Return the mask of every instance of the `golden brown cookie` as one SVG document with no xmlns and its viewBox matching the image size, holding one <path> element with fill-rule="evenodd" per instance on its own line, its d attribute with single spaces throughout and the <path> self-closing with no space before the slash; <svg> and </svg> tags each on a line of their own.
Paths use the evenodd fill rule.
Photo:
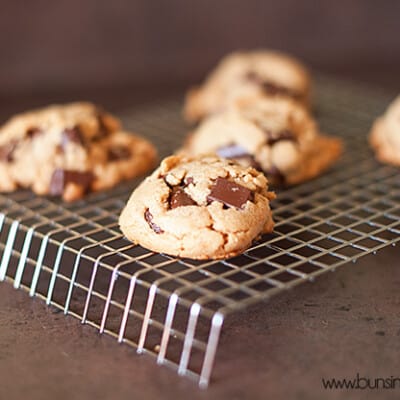
<svg viewBox="0 0 400 400">
<path fill-rule="evenodd" d="M 198 259 L 217 259 L 230 257 L 245 251 L 260 234 L 271 232 L 274 225 L 268 201 L 274 198 L 274 194 L 268 191 L 267 180 L 263 174 L 252 168 L 246 168 L 236 163 L 216 157 L 187 158 L 179 156 L 171 156 L 163 160 L 159 168 L 150 176 L 144 180 L 132 194 L 119 219 L 121 230 L 131 241 L 151 250 L 177 256 Z"/>
<path fill-rule="evenodd" d="M 254 97 L 241 100 L 223 112 L 206 118 L 189 136 L 180 152 L 192 156 L 215 153 L 222 157 L 235 160 L 246 166 L 252 166 L 265 173 L 270 183 L 274 185 L 296 184 L 319 175 L 339 157 L 342 147 L 341 140 L 320 134 L 316 123 L 307 111 L 295 101 L 283 98 L 265 98 Z"/>
<path fill-rule="evenodd" d="M 63 105 L 56 105 L 15 116 L 0 128 L 0 191 L 7 192 L 14 191 L 20 187 L 31 188 L 36 194 L 61 196 L 66 201 L 71 201 L 82 197 L 85 193 L 109 188 L 121 181 L 144 173 L 154 166 L 157 151 L 146 139 L 122 131 L 119 120 L 92 104 L 80 102 Z"/>
<path fill-rule="evenodd" d="M 377 159 L 382 162 L 400 166 L 400 95 L 391 103 L 384 115 L 376 119 L 372 127 L 369 139 L 371 145 L 375 151 Z"/>
<path fill-rule="evenodd" d="M 288 55 L 273 51 L 250 51 L 248 52 L 236 52 L 229 55 L 224 58 L 201 86 L 190 90 L 186 98 L 184 113 L 186 120 L 190 122 L 197 122 L 208 115 L 223 111 L 230 105 L 239 99 L 250 96 L 273 97 L 283 97 L 293 99 L 308 107 L 310 100 L 310 76 L 302 63 Z"/>
</svg>

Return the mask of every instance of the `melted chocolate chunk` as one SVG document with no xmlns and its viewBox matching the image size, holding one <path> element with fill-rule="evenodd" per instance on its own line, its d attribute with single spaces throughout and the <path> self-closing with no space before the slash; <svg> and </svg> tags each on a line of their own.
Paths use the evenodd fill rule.
<svg viewBox="0 0 400 400">
<path fill-rule="evenodd" d="M 129 159 L 131 157 L 131 153 L 130 149 L 124 146 L 120 145 L 116 145 L 108 149 L 108 160 L 111 161 L 116 161 Z"/>
<path fill-rule="evenodd" d="M 62 195 L 65 187 L 68 183 L 74 183 L 78 185 L 83 187 L 86 192 L 88 190 L 94 178 L 92 172 L 86 172 L 71 170 L 56 169 L 53 174 L 51 179 L 50 186 L 50 194 L 54 196 Z"/>
<path fill-rule="evenodd" d="M 265 133 L 267 137 L 267 144 L 271 146 L 280 141 L 284 141 L 284 140 L 297 142 L 296 141 L 298 140 L 296 138 L 291 131 L 287 130 L 282 130 L 284 131 L 276 132 L 276 133 L 269 131 L 265 131 Z"/>
<path fill-rule="evenodd" d="M 208 202 L 217 201 L 221 202 L 225 205 L 229 207 L 234 207 L 238 209 L 242 208 L 243 205 L 252 198 L 252 192 L 248 189 L 236 183 L 230 181 L 224 178 L 217 178 L 212 188 L 210 193 L 207 198 Z"/>
<path fill-rule="evenodd" d="M 280 186 L 285 185 L 286 181 L 286 178 L 278 168 L 274 166 L 273 166 L 267 170 L 264 171 L 268 179 L 273 185 L 277 185 Z"/>
<path fill-rule="evenodd" d="M 216 152 L 221 157 L 230 159 L 234 158 L 238 158 L 242 157 L 247 156 L 249 155 L 247 151 L 242 147 L 239 145 L 235 144 L 231 144 L 218 148 Z"/>
<path fill-rule="evenodd" d="M 239 145 L 233 144 L 226 146 L 222 147 L 217 150 L 217 154 L 221 157 L 234 160 L 245 166 L 250 166 L 256 169 L 261 171 L 262 169 L 260 165 L 251 154 L 248 153 L 244 148 Z"/>
<path fill-rule="evenodd" d="M 284 87 L 271 82 L 266 81 L 262 83 L 262 87 L 264 91 L 265 92 L 270 95 L 274 96 L 279 94 L 284 95 L 289 95 L 289 90 Z"/>
<path fill-rule="evenodd" d="M 37 136 L 41 135 L 43 132 L 40 128 L 36 127 L 30 127 L 26 132 L 26 136 L 31 139 L 35 138 Z"/>
<path fill-rule="evenodd" d="M 153 216 L 147 208 L 144 214 L 144 217 L 146 221 L 150 227 L 156 234 L 161 234 L 165 232 L 157 225 L 151 220 L 153 220 Z"/>
<path fill-rule="evenodd" d="M 61 169 L 56 169 L 53 173 L 52 178 L 51 176 L 50 186 L 49 190 L 51 195 L 56 196 L 62 195 L 63 191 L 64 191 L 65 181 L 65 177 L 64 173 L 65 171 Z"/>
<path fill-rule="evenodd" d="M 178 207 L 185 206 L 196 205 L 196 202 L 186 193 L 182 187 L 174 187 L 172 190 L 169 200 L 169 206 L 172 210 Z"/>
<path fill-rule="evenodd" d="M 290 97 L 294 99 L 299 99 L 302 97 L 301 94 L 294 90 L 286 87 L 275 84 L 271 82 L 264 82 L 262 85 L 264 92 L 265 92 L 270 95 L 281 95 Z"/>
<path fill-rule="evenodd" d="M 180 183 L 180 184 L 176 186 L 172 186 L 172 185 L 168 183 L 165 176 L 163 176 L 164 181 L 171 191 L 169 196 L 168 203 L 170 209 L 174 209 L 181 206 L 198 205 L 183 189 L 187 186 L 194 183 L 194 179 L 191 177 L 185 177 L 184 181 Z"/>
<path fill-rule="evenodd" d="M 14 141 L 11 141 L 7 144 L 0 146 L 0 161 L 3 162 L 11 163 L 14 159 L 13 154 L 17 146 L 18 141 L 12 140 Z"/>
<path fill-rule="evenodd" d="M 80 129 L 76 126 L 77 127 L 69 128 L 65 129 L 62 134 L 61 145 L 64 150 L 65 150 L 66 145 L 71 142 L 82 146 L 84 145 L 84 142 L 83 135 Z"/>
</svg>

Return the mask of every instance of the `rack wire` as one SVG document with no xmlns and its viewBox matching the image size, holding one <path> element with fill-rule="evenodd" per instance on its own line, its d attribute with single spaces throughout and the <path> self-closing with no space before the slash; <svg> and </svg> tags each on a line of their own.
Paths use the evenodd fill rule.
<svg viewBox="0 0 400 400">
<path fill-rule="evenodd" d="M 242 255 L 223 261 L 201 262 L 154 253 L 128 242 L 119 232 L 117 217 L 138 180 L 123 184 L 111 191 L 92 195 L 71 205 L 49 198 L 38 198 L 27 190 L 0 196 L 0 281 L 5 280 L 71 315 L 143 353 L 153 354 L 159 364 L 171 366 L 180 374 L 194 378 L 203 388 L 209 384 L 223 321 L 227 315 L 343 265 L 400 241 L 400 175 L 398 169 L 376 163 L 367 144 L 366 137 L 373 119 L 383 111 L 390 99 L 387 95 L 376 91 L 319 77 L 317 88 L 317 117 L 324 131 L 343 137 L 347 148 L 340 162 L 323 176 L 292 188 L 278 191 L 278 198 L 272 203 L 276 226 L 273 234 L 266 235 Z M 125 124 L 153 140 L 164 157 L 180 145 L 186 129 L 180 117 L 180 103 L 176 100 L 127 111 L 123 116 Z"/>
</svg>

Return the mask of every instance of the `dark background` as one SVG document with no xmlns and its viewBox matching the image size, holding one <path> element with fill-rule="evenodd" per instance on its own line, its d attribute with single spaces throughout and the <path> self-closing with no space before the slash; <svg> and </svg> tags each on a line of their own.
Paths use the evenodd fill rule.
<svg viewBox="0 0 400 400">
<path fill-rule="evenodd" d="M 277 1 L 257 0 L 197 0 L 115 0 L 111 1 L 93 0 L 40 0 L 24 1 L 0 0 L 0 97 L 11 97 L 29 93 L 76 93 L 82 95 L 102 92 L 125 93 L 145 88 L 165 90 L 185 86 L 192 82 L 199 81 L 224 53 L 237 49 L 266 47 L 287 51 L 301 58 L 313 69 L 357 80 L 383 85 L 397 91 L 400 86 L 399 68 L 400 64 L 400 1 L 355 0 L 339 1 L 281 0 Z"/>
<path fill-rule="evenodd" d="M 222 55 L 237 48 L 271 47 L 289 52 L 299 57 L 315 70 L 384 87 L 394 93 L 400 91 L 400 1 L 360 1 L 258 0 L 163 0 L 80 0 L 0 0 L 0 121 L 18 111 L 48 103 L 82 99 L 93 100 L 114 111 L 175 93 L 200 80 Z M 357 371 L 374 377 L 397 375 L 400 331 L 398 320 L 399 301 L 398 247 L 336 272 L 334 277 L 327 274 L 312 285 L 304 285 L 249 314 L 236 316 L 223 339 L 225 351 L 216 366 L 214 383 L 207 392 L 198 391 L 193 384 L 165 368 L 156 368 L 153 360 L 141 359 L 127 346 L 120 346 L 109 338 L 96 336 L 93 330 L 81 326 L 77 320 L 54 313 L 52 309 L 5 284 L 0 289 L 0 399 L 123 399 L 141 398 L 245 399 L 286 398 L 307 399 L 378 398 L 376 391 L 328 392 L 321 390 L 320 377 L 352 377 Z M 379 398 L 398 398 L 398 391 L 386 391 Z"/>
</svg>

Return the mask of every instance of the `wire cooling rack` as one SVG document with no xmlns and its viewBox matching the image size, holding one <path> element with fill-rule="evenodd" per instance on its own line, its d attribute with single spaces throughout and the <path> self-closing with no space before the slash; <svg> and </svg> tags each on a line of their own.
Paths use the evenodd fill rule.
<svg viewBox="0 0 400 400">
<path fill-rule="evenodd" d="M 367 145 L 366 137 L 373 119 L 383 111 L 390 98 L 382 93 L 322 78 L 317 81 L 317 117 L 324 131 L 344 137 L 346 147 L 345 154 L 336 166 L 319 178 L 289 189 L 278 191 L 278 198 L 273 203 L 274 218 L 276 222 L 275 233 L 265 236 L 242 255 L 223 261 L 200 262 L 157 254 L 130 243 L 121 235 L 117 223 L 118 216 L 126 200 L 138 181 L 124 184 L 111 191 L 90 196 L 84 201 L 68 204 L 46 198 L 38 198 L 27 190 L 0 197 L 0 279 L 12 282 L 15 288 L 21 288 L 88 324 L 137 349 L 139 353 L 147 353 L 156 357 L 157 362 L 175 368 L 179 374 L 192 377 L 204 388 L 209 382 L 223 322 L 227 314 L 270 297 L 291 287 L 399 241 L 400 237 L 400 175 L 398 169 L 376 163 Z M 180 145 L 185 133 L 185 127 L 180 117 L 180 102 L 171 101 L 129 111 L 123 118 L 126 124 L 154 141 L 164 157 Z"/>
</svg>

